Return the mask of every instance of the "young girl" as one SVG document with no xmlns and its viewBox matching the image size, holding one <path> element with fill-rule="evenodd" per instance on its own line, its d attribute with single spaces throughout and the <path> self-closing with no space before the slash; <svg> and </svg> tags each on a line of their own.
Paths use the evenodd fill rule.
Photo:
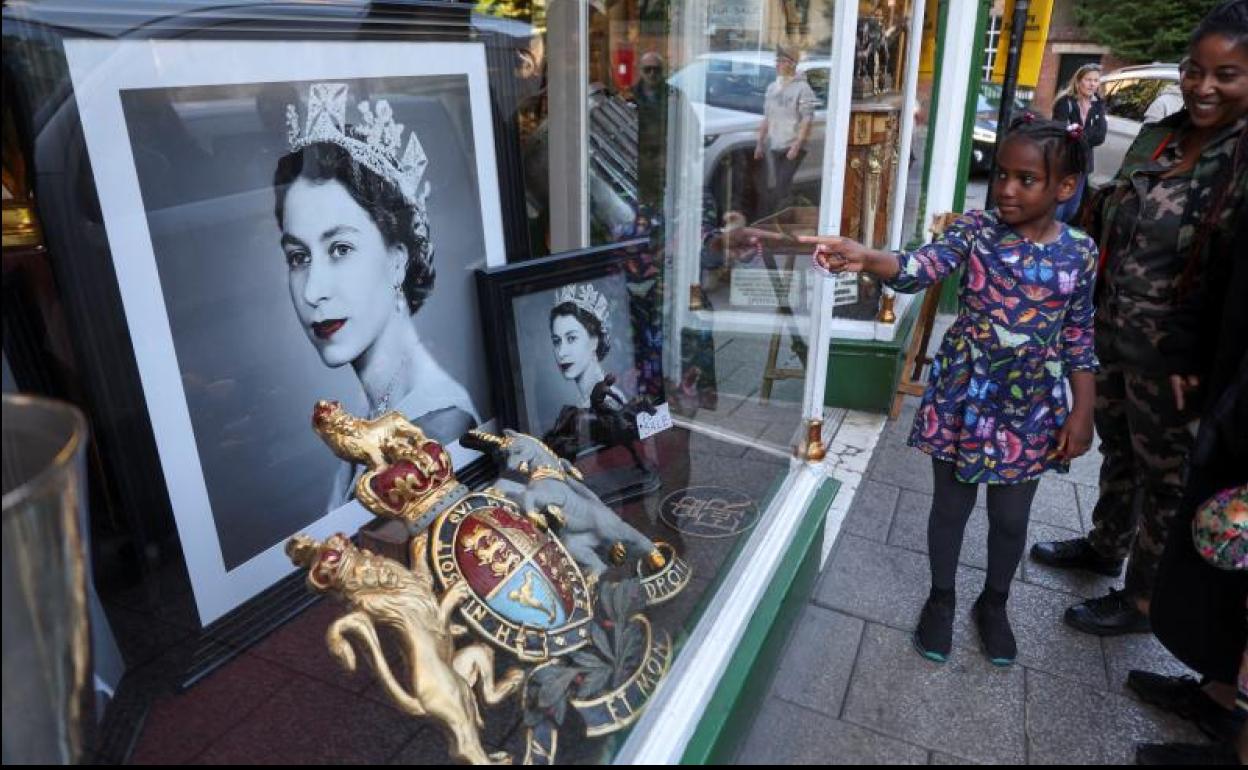
<svg viewBox="0 0 1248 770">
<path fill-rule="evenodd" d="M 816 265 L 833 273 L 867 271 L 900 292 L 916 292 L 941 280 L 964 264 L 959 311 L 932 363 L 929 382 L 908 443 L 932 456 L 934 494 L 928 529 L 931 589 L 914 634 L 914 644 L 927 659 L 944 662 L 951 651 L 956 568 L 965 526 L 975 503 L 979 483 L 986 483 L 989 520 L 987 581 L 972 610 L 986 656 L 996 665 L 1011 665 L 1018 651 L 1005 609 L 1010 584 L 1023 551 L 1031 501 L 1045 470 L 1067 471 L 1069 460 L 1086 452 L 1091 443 L 1095 368 L 1092 323 L 1097 250 L 1089 236 L 1054 219 L 1057 205 L 1074 194 L 1089 151 L 1078 130 L 1028 114 L 1016 121 L 999 147 L 993 189 L 997 210 L 964 213 L 933 243 L 908 253 L 877 252 L 846 238 L 814 237 Z M 1066 378 L 1074 395 L 1074 405 L 1067 406 Z"/>
</svg>

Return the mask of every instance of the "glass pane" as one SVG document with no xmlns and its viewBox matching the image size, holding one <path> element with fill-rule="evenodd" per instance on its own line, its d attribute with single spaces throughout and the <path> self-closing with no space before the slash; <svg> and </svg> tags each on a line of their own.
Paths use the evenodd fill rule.
<svg viewBox="0 0 1248 770">
<path fill-rule="evenodd" d="M 804 410 L 815 305 L 809 248 L 798 241 L 819 229 L 823 191 L 826 146 L 834 73 L 848 74 L 849 51 L 834 52 L 834 1 L 519 0 L 430 7 L 331 1 L 313 4 L 200 8 L 188 1 L 149 26 L 110 5 L 72 3 L 55 24 L 6 23 L 4 42 L 28 111 L 49 122 L 35 127 L 42 160 L 53 258 L 100 312 L 98 327 L 83 330 L 84 307 L 74 306 L 84 349 L 105 336 L 119 340 L 129 379 L 107 385 L 133 389 L 134 420 L 155 437 L 150 477 L 165 473 L 196 600 L 202 575 L 191 530 L 213 541 L 221 582 L 252 576 L 258 559 L 290 569 L 282 546 L 291 531 L 350 532 L 387 557 L 419 560 L 405 527 L 386 533 L 361 507 L 375 478 L 330 452 L 307 422 L 322 397 L 386 425 L 397 411 L 452 450 L 455 471 L 478 491 L 500 481 L 478 461 L 465 430 L 515 428 L 543 439 L 611 510 L 594 507 L 610 536 L 566 525 L 565 540 L 589 539 L 573 557 L 596 587 L 617 584 L 680 560 L 692 570 L 688 586 L 645 614 L 680 646 L 747 542 L 767 530 L 765 514 L 794 468 L 808 428 Z M 849 225 L 882 241 L 889 226 L 906 3 L 898 1 L 864 27 L 854 117 L 862 120 Z M 477 278 L 528 265 L 540 268 L 515 297 L 511 331 L 526 341 L 504 370 L 486 359 L 487 330 L 501 308 L 480 305 Z M 522 760 L 525 750 L 519 703 L 486 712 L 488 748 Z M 608 761 L 615 746 L 569 726 L 559 737 L 559 762 Z M 497 391 L 533 371 L 533 410 L 509 409 Z M 529 512 L 558 529 L 566 507 L 551 503 Z M 539 597 L 518 583 L 506 596 L 535 611 Z M 322 658 L 325 626 L 339 615 L 321 610 L 315 643 Z M 147 730 L 138 743 L 152 752 L 160 737 Z M 207 519 L 186 530 L 186 512 Z"/>
<path fill-rule="evenodd" d="M 853 88 L 848 144 L 844 151 L 848 160 L 844 183 L 840 227 L 841 234 L 874 248 L 896 248 L 901 235 L 899 230 L 905 210 L 901 201 L 912 202 L 894 192 L 899 184 L 909 186 L 910 179 L 917 181 L 922 166 L 911 151 L 902 156 L 901 143 L 904 105 L 903 82 L 907 70 L 908 42 L 918 31 L 913 29 L 913 10 L 916 0 L 904 0 L 890 4 L 859 2 Z M 877 279 L 864 273 L 837 276 L 833 315 L 850 323 L 836 327 L 842 335 L 877 339 L 876 320 L 886 325 L 896 310 L 884 306 L 886 293 Z"/>
</svg>

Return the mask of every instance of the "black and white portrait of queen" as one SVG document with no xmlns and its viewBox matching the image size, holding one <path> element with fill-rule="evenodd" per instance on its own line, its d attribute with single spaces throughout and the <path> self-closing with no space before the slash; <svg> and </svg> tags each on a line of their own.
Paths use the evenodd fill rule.
<svg viewBox="0 0 1248 770">
<path fill-rule="evenodd" d="M 418 136 L 397 121 L 387 100 L 352 102 L 356 120 L 348 121 L 349 88 L 343 83 L 313 83 L 303 120 L 294 104 L 287 106 L 289 152 L 278 161 L 274 179 L 275 211 L 288 277 L 290 299 L 302 329 L 326 367 L 351 367 L 366 398 L 370 417 L 397 410 L 442 444 L 449 445 L 481 421 L 467 389 L 453 377 L 424 344 L 412 317 L 420 313 L 436 284 L 435 245 L 427 212 L 431 186 L 425 175 L 429 162 Z M 330 499 L 331 509 L 347 501 L 356 470 L 344 465 L 336 475 Z"/>
<path fill-rule="evenodd" d="M 603 361 L 611 350 L 611 304 L 606 295 L 598 291 L 592 283 L 569 284 L 556 290 L 549 318 L 552 348 L 556 365 L 564 378 L 575 384 L 578 397 L 575 407 L 589 409 L 594 401 L 603 399 L 624 403 L 624 392 L 612 383 L 602 386 L 608 375 L 603 366 Z"/>
<path fill-rule="evenodd" d="M 372 518 L 348 493 L 355 470 L 330 453 L 309 424 L 316 401 L 332 398 L 356 416 L 398 411 L 446 446 L 458 471 L 478 457 L 456 441 L 466 430 L 495 422 L 475 279 L 477 270 L 504 266 L 506 252 L 485 47 L 476 41 L 153 39 L 82 38 L 65 40 L 65 53 L 105 234 L 146 410 L 202 623 L 210 623 L 291 571 L 283 546 L 291 534 L 352 531 Z"/>
</svg>

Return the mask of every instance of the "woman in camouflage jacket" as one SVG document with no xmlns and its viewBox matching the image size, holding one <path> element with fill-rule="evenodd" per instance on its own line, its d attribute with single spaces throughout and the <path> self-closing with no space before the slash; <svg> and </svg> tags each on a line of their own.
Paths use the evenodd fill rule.
<svg viewBox="0 0 1248 770">
<path fill-rule="evenodd" d="M 1088 633 L 1104 635 L 1149 631 L 1148 605 L 1168 526 L 1182 500 L 1184 466 L 1193 441 L 1187 425 L 1199 415 L 1197 403 L 1176 407 L 1169 375 L 1198 373 L 1209 341 L 1191 311 L 1211 287 L 1200 276 L 1247 250 L 1244 243 L 1234 244 L 1233 229 L 1248 210 L 1248 0 L 1231 0 L 1211 12 L 1194 33 L 1179 81 L 1186 108 L 1142 129 L 1113 180 L 1084 201 L 1083 223 L 1102 249 L 1096 322 L 1096 352 L 1103 368 L 1097 377 L 1096 430 L 1101 439 L 1100 497 L 1092 516 L 1093 529 L 1086 538 L 1037 544 L 1031 554 L 1040 563 L 1117 575 L 1127 554 L 1131 554 L 1124 588 L 1069 608 L 1066 623 Z M 1137 516 L 1133 505 L 1137 489 L 1143 494 L 1143 508 Z"/>
</svg>

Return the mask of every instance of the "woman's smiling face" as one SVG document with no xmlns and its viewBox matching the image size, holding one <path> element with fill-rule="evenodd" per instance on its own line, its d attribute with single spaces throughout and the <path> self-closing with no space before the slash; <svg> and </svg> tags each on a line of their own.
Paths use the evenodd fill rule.
<svg viewBox="0 0 1248 770">
<path fill-rule="evenodd" d="M 370 216 L 338 181 L 312 182 L 300 176 L 287 189 L 283 214 L 281 242 L 288 267 L 288 282 L 293 306 L 306 333 L 327 366 L 337 367 L 355 360 L 374 343 L 396 311 L 396 286 L 401 285 L 407 255 L 403 246 L 389 247 Z"/>
<path fill-rule="evenodd" d="M 1214 33 L 1206 35 L 1193 46 L 1187 59 L 1181 67 L 1180 89 L 1192 124 L 1199 128 L 1220 128 L 1231 124 L 1248 113 L 1248 49 L 1236 43 L 1233 38 Z"/>
<path fill-rule="evenodd" d="M 589 334 L 584 325 L 574 315 L 557 315 L 551 323 L 551 337 L 555 360 L 565 378 L 574 381 L 583 374 L 595 356 L 599 339 Z"/>
</svg>

